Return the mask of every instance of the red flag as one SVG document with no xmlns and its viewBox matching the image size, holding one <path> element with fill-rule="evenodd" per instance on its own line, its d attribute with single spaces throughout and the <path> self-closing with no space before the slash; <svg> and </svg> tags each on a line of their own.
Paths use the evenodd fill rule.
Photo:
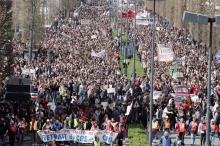
<svg viewBox="0 0 220 146">
<path fill-rule="evenodd" d="M 114 51 L 113 53 L 113 57 L 119 57 L 119 52 L 118 51 Z"/>
<path fill-rule="evenodd" d="M 122 18 L 127 18 L 127 13 L 126 12 L 122 12 Z"/>
<path fill-rule="evenodd" d="M 126 11 L 128 12 L 122 12 L 122 18 L 134 19 L 136 15 L 136 13 L 134 11 L 130 10 Z"/>
<path fill-rule="evenodd" d="M 135 16 L 136 15 L 134 11 L 130 10 L 127 12 L 127 14 L 129 19 L 133 19 Z"/>
</svg>

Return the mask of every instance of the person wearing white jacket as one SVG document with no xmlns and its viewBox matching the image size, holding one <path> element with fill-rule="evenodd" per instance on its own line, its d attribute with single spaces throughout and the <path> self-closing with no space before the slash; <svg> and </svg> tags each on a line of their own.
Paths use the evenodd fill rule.
<svg viewBox="0 0 220 146">
<path fill-rule="evenodd" d="M 168 111 L 167 107 L 165 107 L 163 111 L 162 117 L 164 118 L 168 116 L 167 114 L 172 114 L 173 112 Z"/>
<path fill-rule="evenodd" d="M 200 135 L 200 142 L 201 146 L 204 146 L 206 141 L 206 125 L 205 118 L 204 116 L 201 120 L 201 122 L 199 124 L 198 128 L 198 132 Z"/>
</svg>

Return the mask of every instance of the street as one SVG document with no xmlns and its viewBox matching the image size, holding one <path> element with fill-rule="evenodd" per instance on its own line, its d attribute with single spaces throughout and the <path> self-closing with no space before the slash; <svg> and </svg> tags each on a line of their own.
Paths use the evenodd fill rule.
<svg viewBox="0 0 220 146">
<path fill-rule="evenodd" d="M 185 146 L 191 146 L 191 136 L 187 135 L 186 137 L 185 135 L 185 142 L 184 140 Z M 171 133 L 170 137 L 172 141 L 172 144 L 175 142 L 178 136 L 178 134 L 176 133 Z M 158 140 L 154 140 L 154 145 L 156 145 L 161 146 L 157 144 L 160 143 L 160 139 L 162 135 L 162 133 L 159 133 L 158 136 Z M 196 136 L 196 138 L 195 145 L 193 146 L 200 146 L 201 145 L 200 142 L 200 136 Z M 220 141 L 217 137 L 213 146 L 219 146 L 220 145 Z"/>
</svg>

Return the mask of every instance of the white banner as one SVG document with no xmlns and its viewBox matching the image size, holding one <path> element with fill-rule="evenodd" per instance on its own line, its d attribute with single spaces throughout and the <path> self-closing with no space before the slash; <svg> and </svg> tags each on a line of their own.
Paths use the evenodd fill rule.
<svg viewBox="0 0 220 146">
<path fill-rule="evenodd" d="M 118 133 L 107 131 L 102 130 L 96 131 L 82 130 L 68 129 L 64 129 L 66 130 L 54 131 L 39 131 L 37 132 L 39 136 L 43 142 L 50 142 L 54 140 L 57 141 L 72 141 L 82 143 L 93 143 L 94 139 L 95 141 L 95 136 L 97 136 L 99 138 L 100 142 L 106 143 L 108 144 L 112 144 L 115 140 L 118 134 Z"/>
<path fill-rule="evenodd" d="M 90 24 L 90 20 L 88 19 L 81 19 L 81 23 L 82 25 L 86 25 Z"/>
<path fill-rule="evenodd" d="M 115 95 L 115 88 L 108 88 L 107 91 L 108 94 L 114 93 Z"/>
<path fill-rule="evenodd" d="M 92 34 L 91 39 L 96 39 L 98 37 L 95 35 L 93 35 Z"/>
<path fill-rule="evenodd" d="M 23 67 L 22 72 L 22 74 L 26 75 L 35 74 L 35 69 L 24 69 Z"/>
<path fill-rule="evenodd" d="M 161 62 L 168 62 L 173 61 L 174 57 L 174 53 L 171 48 L 165 47 L 164 45 L 160 44 L 158 44 L 158 61 Z"/>
<path fill-rule="evenodd" d="M 154 91 L 153 94 L 153 99 L 157 100 L 158 99 L 161 97 L 162 93 L 162 91 Z"/>
<path fill-rule="evenodd" d="M 92 50 L 91 55 L 91 56 L 101 58 L 105 57 L 105 50 L 103 50 L 97 53 L 96 52 Z"/>
</svg>

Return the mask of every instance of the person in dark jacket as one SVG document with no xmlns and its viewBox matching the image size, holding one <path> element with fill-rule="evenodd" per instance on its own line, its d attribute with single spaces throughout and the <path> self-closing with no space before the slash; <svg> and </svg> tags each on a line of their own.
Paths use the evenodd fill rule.
<svg viewBox="0 0 220 146">
<path fill-rule="evenodd" d="M 12 122 L 9 124 L 8 132 L 9 136 L 9 144 L 10 146 L 14 146 L 16 134 L 17 134 L 17 125 L 14 121 L 10 121 Z"/>
<path fill-rule="evenodd" d="M 7 145 L 5 144 L 5 140 L 7 129 L 7 124 L 6 120 L 2 117 L 0 120 L 0 138 L 2 142 L 2 146 L 3 146 Z"/>
</svg>

